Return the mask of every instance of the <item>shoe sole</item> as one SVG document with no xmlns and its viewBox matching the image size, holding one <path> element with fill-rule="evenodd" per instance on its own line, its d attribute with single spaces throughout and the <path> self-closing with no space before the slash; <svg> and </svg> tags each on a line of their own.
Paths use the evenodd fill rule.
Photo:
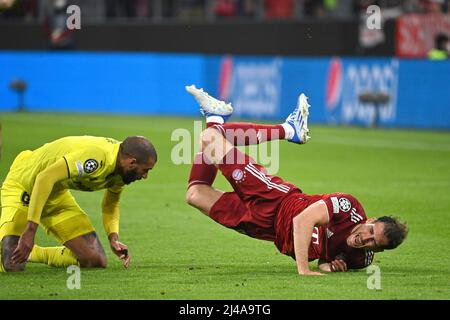
<svg viewBox="0 0 450 320">
<path fill-rule="evenodd" d="M 199 104 L 205 115 L 212 114 L 210 115 L 228 116 L 233 113 L 233 108 L 230 103 L 226 103 L 215 98 L 211 96 L 206 92 L 202 89 L 197 89 L 194 84 L 190 86 L 186 86 L 185 88 L 187 92 L 194 96 Z M 207 108 L 200 103 L 201 98 L 206 100 L 211 99 L 213 103 L 218 105 L 212 107 Z"/>
<path fill-rule="evenodd" d="M 309 109 L 310 105 L 307 100 L 308 98 L 302 93 L 299 98 L 300 102 L 300 112 L 302 119 L 303 123 L 301 133 L 302 131 L 302 136 L 301 138 L 304 144 L 305 143 L 311 138 L 308 134 L 309 132 L 308 123 Z"/>
</svg>

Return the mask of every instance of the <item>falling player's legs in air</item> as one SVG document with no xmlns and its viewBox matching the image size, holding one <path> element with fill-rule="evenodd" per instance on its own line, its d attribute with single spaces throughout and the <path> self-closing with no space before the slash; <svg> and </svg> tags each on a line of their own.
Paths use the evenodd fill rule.
<svg viewBox="0 0 450 320">
<path fill-rule="evenodd" d="M 274 205 L 296 186 L 284 182 L 278 177 L 267 175 L 263 167 L 255 163 L 252 158 L 238 150 L 235 146 L 256 144 L 277 139 L 285 139 L 292 142 L 301 144 L 306 143 L 309 138 L 307 125 L 308 105 L 305 95 L 300 95 L 297 106 L 285 123 L 277 125 L 262 125 L 251 123 L 226 123 L 227 118 L 231 115 L 232 109 L 230 105 L 211 97 L 207 93 L 192 86 L 186 89 L 196 98 L 200 105 L 202 114 L 206 117 L 207 129 L 202 132 L 200 144 L 200 151 L 196 156 L 190 174 L 187 195 L 187 202 L 216 221 L 225 226 L 259 239 L 272 240 L 273 232 L 273 225 L 272 216 L 275 211 L 269 203 Z M 215 178 L 219 169 L 233 187 L 234 192 L 223 192 L 212 187 Z"/>
</svg>

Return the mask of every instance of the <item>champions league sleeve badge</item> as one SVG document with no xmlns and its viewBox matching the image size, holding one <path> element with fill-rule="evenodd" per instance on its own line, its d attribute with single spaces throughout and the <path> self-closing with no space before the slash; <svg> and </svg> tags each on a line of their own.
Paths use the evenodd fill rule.
<svg viewBox="0 0 450 320">
<path fill-rule="evenodd" d="M 98 167 L 98 162 L 94 159 L 89 159 L 84 162 L 84 172 L 88 174 L 93 173 Z"/>
<path fill-rule="evenodd" d="M 339 205 L 340 209 L 344 212 L 346 212 L 350 211 L 351 207 L 351 202 L 346 198 L 339 198 Z"/>
</svg>

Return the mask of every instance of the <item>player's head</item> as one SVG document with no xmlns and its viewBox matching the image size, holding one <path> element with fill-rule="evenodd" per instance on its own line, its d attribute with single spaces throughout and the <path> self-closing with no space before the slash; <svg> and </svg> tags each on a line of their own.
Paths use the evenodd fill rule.
<svg viewBox="0 0 450 320">
<path fill-rule="evenodd" d="M 126 138 L 120 145 L 117 167 L 117 171 L 121 176 L 124 183 L 129 184 L 134 181 L 147 178 L 148 171 L 153 168 L 157 161 L 157 154 L 154 147 L 145 137 L 139 136 L 132 136 Z"/>
<path fill-rule="evenodd" d="M 435 48 L 439 49 L 440 50 L 444 50 L 444 51 L 448 50 L 448 46 L 449 38 L 446 33 L 439 33 L 435 38 Z"/>
<path fill-rule="evenodd" d="M 408 231 L 406 224 L 391 216 L 384 216 L 382 217 L 369 219 L 363 224 L 356 225 L 347 239 L 347 245 L 356 248 L 362 248 L 378 252 L 389 249 L 393 249 L 400 245 L 406 238 Z"/>
</svg>

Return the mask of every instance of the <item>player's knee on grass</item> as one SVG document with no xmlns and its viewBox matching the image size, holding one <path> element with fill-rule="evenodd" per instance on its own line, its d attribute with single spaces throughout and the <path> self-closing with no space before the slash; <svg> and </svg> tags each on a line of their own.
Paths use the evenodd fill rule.
<svg viewBox="0 0 450 320">
<path fill-rule="evenodd" d="M 7 236 L 3 238 L 2 243 L 2 257 L 3 269 L 7 272 L 17 272 L 24 271 L 26 263 L 18 264 L 12 264 L 11 260 L 13 253 L 17 246 L 18 242 L 20 238 L 19 236 Z"/>
<path fill-rule="evenodd" d="M 79 258 L 78 259 L 81 267 L 86 268 L 106 268 L 107 266 L 107 259 L 106 255 L 98 253 L 89 253 Z"/>
<path fill-rule="evenodd" d="M 95 232 L 90 233 L 86 234 L 69 241 L 65 244 L 74 254 L 77 258 L 79 262 L 81 267 L 88 268 L 107 268 L 107 258 L 104 250 Z"/>
</svg>

